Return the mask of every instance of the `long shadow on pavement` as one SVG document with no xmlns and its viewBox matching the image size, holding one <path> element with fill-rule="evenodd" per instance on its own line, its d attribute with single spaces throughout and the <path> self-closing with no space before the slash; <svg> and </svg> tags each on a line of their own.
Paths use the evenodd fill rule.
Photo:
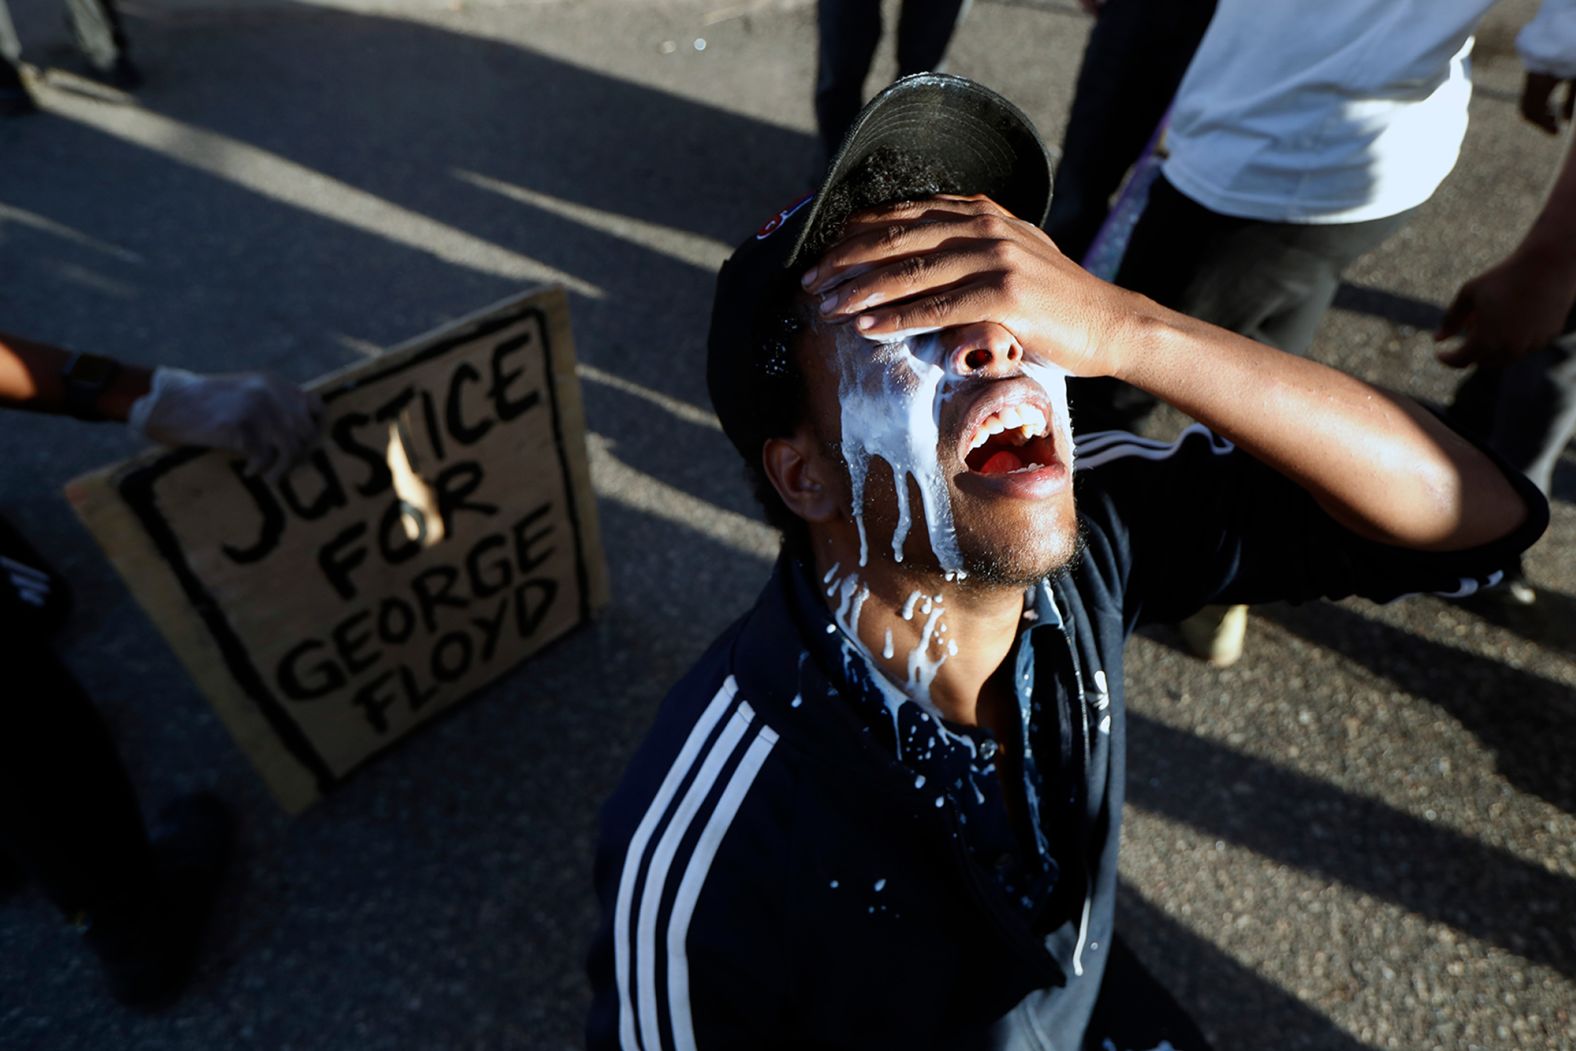
<svg viewBox="0 0 1576 1051">
<path fill-rule="evenodd" d="M 140 104 L 173 138 L 144 142 L 48 113 L 0 129 L 6 258 L 28 263 L 0 284 L 0 311 L 61 341 L 205 370 L 269 365 L 302 380 L 350 358 L 336 334 L 374 345 L 392 343 L 515 291 L 522 281 L 226 178 L 222 153 L 180 160 L 167 146 L 259 149 L 307 181 L 322 174 L 411 216 L 561 269 L 602 292 L 573 302 L 580 360 L 684 404 L 705 405 L 702 354 L 715 264 L 703 255 L 748 233 L 797 190 L 809 137 L 510 45 L 388 18 L 306 10 L 133 27 L 152 81 Z M 600 509 L 616 600 L 599 624 L 559 644 L 394 750 L 306 814 L 286 824 L 57 499 L 61 480 L 128 450 L 112 430 L 1 424 L 24 521 L 50 540 L 89 611 L 72 627 L 84 680 L 117 725 L 129 764 L 151 803 L 202 782 L 239 804 L 249 885 L 215 938 L 215 955 L 177 1011 L 159 1020 L 128 1017 L 103 999 L 74 939 L 8 909 L 0 918 L 14 960 L 0 974 L 20 995 L 0 1006 L 0 1043 L 9 1047 L 560 1046 L 574 1042 L 585 1009 L 581 957 L 594 922 L 589 879 L 593 817 L 667 688 L 766 579 L 762 558 L 609 498 Z M 624 390 L 586 384 L 590 426 L 628 466 L 705 503 L 752 514 L 733 451 L 717 431 L 660 411 Z"/>
<path fill-rule="evenodd" d="M 1536 673 L 1476 655 L 1367 618 L 1344 606 L 1319 602 L 1302 606 L 1278 605 L 1261 607 L 1262 615 L 1296 635 L 1341 654 L 1408 693 L 1428 700 L 1467 727 L 1497 756 L 1499 772 L 1514 786 L 1540 797 L 1568 813 L 1576 813 L 1576 769 L 1569 761 L 1568 744 L 1576 738 L 1576 707 L 1567 686 Z"/>
<path fill-rule="evenodd" d="M 1567 974 L 1576 974 L 1576 945 L 1565 918 L 1576 914 L 1576 883 L 1503 850 L 1298 773 L 1129 712 L 1130 767 L 1147 775 L 1129 779 L 1129 802 L 1299 870 L 1328 878 Z"/>
<path fill-rule="evenodd" d="M 1167 990 L 1181 1002 L 1215 1047 L 1223 1051 L 1235 1048 L 1274 1048 L 1291 1051 L 1367 1051 L 1368 1046 L 1338 1028 L 1321 1013 L 1260 976 L 1186 928 L 1148 900 L 1134 887 L 1123 881 L 1118 888 L 1117 927 L 1122 937 Z"/>
</svg>

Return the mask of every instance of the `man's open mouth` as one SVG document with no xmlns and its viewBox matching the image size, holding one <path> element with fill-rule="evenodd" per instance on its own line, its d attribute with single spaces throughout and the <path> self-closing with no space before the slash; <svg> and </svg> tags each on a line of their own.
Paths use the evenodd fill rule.
<svg viewBox="0 0 1576 1051">
<path fill-rule="evenodd" d="M 1055 442 L 1050 433 L 1048 413 L 1036 404 L 1024 402 L 1003 407 L 989 414 L 975 425 L 964 459 L 968 470 L 986 475 L 1001 475 L 1035 470 L 1056 463 Z"/>
</svg>

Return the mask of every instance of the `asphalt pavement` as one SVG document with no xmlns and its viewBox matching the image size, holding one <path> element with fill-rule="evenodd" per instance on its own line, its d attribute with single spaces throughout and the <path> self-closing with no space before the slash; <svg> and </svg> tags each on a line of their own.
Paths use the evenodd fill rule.
<svg viewBox="0 0 1576 1051">
<path fill-rule="evenodd" d="M 239 815 L 241 856 L 200 974 L 179 1006 L 155 1018 L 127 1014 L 105 995 L 91 960 L 42 899 L 23 893 L 0 908 L 0 1049 L 257 1049 L 566 1048 L 577 1046 L 588 997 L 581 964 L 596 916 L 589 880 L 595 813 L 666 689 L 761 586 L 774 548 L 707 405 L 701 364 L 714 269 L 734 242 L 806 188 L 812 160 L 813 7 L 805 0 L 386 0 L 141 0 L 125 9 L 146 84 L 133 101 L 73 78 L 74 57 L 55 0 L 12 0 L 45 111 L 0 124 L 0 328 L 63 344 L 200 370 L 264 367 L 303 381 L 544 280 L 569 286 L 614 601 L 604 615 L 407 741 L 300 817 L 284 815 L 60 496 L 65 480 L 136 450 L 117 428 L 11 414 L 0 418 L 0 506 L 72 581 L 78 608 L 60 647 L 112 726 L 149 812 L 185 791 L 216 790 Z M 1384 607 L 1359 602 L 1269 607 L 1252 618 L 1245 660 L 1223 672 L 1195 663 L 1164 630 L 1135 638 L 1128 655 L 1132 754 L 1120 929 L 1223 1049 L 1576 1048 L 1576 599 L 1576 464 L 1568 453 L 1557 471 L 1554 527 L 1527 563 L 1543 594 L 1534 616 L 1513 617 L 1424 597 Z M 1440 403 L 1458 377 L 1433 361 L 1428 329 L 1460 283 L 1505 254 L 1535 213 L 1561 147 L 1517 119 L 1520 70 L 1509 41 L 1532 4 L 1500 3 L 1480 40 L 1471 130 L 1458 169 L 1409 226 L 1355 268 L 1312 353 L 1357 374 Z M 956 37 L 952 69 L 1001 89 L 1058 142 L 1089 22 L 1073 3 L 980 1 Z"/>
</svg>

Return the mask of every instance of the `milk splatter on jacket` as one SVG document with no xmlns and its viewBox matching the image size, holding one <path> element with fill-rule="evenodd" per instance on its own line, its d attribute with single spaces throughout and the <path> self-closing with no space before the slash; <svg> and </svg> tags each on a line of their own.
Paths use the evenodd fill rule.
<svg viewBox="0 0 1576 1051">
<path fill-rule="evenodd" d="M 1122 646 L 1140 622 L 1179 620 L 1204 604 L 1364 596 L 1381 602 L 1412 592 L 1460 593 L 1492 581 L 1500 567 L 1543 532 L 1548 511 L 1536 489 L 1509 471 L 1532 512 L 1514 536 L 1464 553 L 1428 554 L 1362 541 L 1337 525 L 1299 488 L 1200 426 L 1169 445 L 1114 431 L 1082 437 L 1076 478 L 1085 545 L 1081 558 L 1028 595 L 1024 627 L 1009 659 L 1031 684 L 1026 703 L 1036 850 L 995 859 L 968 764 L 937 765 L 924 751 L 934 723 L 911 701 L 895 726 L 871 714 L 869 668 L 836 629 L 809 569 L 782 558 L 754 607 L 717 640 L 667 698 L 603 815 L 594 877 L 604 916 L 588 964 L 595 995 L 587 1034 L 591 1051 L 766 1049 L 1061 1049 L 1101 1046 L 1104 1034 L 1088 1031 L 1112 936 L 1125 766 Z"/>
</svg>

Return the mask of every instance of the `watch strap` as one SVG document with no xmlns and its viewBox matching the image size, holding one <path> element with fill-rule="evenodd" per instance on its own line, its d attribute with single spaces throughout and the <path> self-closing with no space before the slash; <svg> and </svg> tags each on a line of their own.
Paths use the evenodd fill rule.
<svg viewBox="0 0 1576 1051">
<path fill-rule="evenodd" d="M 101 395 L 110 387 L 120 370 L 119 363 L 112 358 L 84 352 L 74 352 L 62 373 L 66 411 L 73 417 L 94 422 L 104 418 L 98 407 Z"/>
</svg>

